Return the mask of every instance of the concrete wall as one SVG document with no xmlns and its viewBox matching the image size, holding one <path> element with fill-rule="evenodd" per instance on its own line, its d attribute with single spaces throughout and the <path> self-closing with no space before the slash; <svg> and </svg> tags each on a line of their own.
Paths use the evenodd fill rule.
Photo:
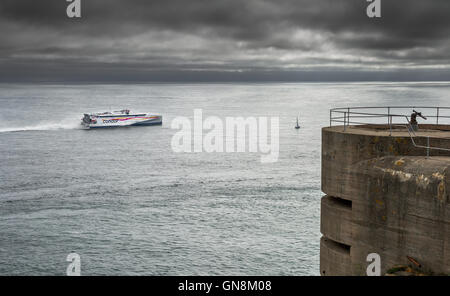
<svg viewBox="0 0 450 296">
<path fill-rule="evenodd" d="M 428 272 L 450 274 L 450 153 L 432 151 L 429 157 L 424 157 L 427 150 L 413 147 L 409 137 L 390 137 L 388 133 L 378 133 L 348 128 L 344 133 L 341 127 L 323 128 L 322 135 L 322 190 L 327 195 L 322 198 L 321 207 L 321 230 L 323 237 L 321 241 L 320 268 L 322 275 L 365 275 L 367 265 L 366 258 L 369 253 L 378 253 L 381 257 L 382 272 L 396 265 L 410 263 L 406 256 L 412 257 L 420 263 L 422 270 Z M 431 138 L 432 146 L 450 147 L 450 138 Z M 427 140 L 418 138 L 415 142 L 425 144 Z"/>
</svg>

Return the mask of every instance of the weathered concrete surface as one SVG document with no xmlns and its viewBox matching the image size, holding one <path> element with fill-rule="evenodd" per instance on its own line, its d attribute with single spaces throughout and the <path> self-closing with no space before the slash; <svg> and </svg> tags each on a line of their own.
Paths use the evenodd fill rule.
<svg viewBox="0 0 450 296">
<path fill-rule="evenodd" d="M 328 275 L 352 275 L 352 268 L 351 263 L 350 250 L 348 246 L 345 246 L 335 242 L 323 236 L 320 243 L 320 263 L 321 275 L 327 276 Z"/>
<path fill-rule="evenodd" d="M 352 242 L 352 209 L 351 202 L 346 201 L 341 199 L 328 196 L 324 196 L 321 201 L 321 222 L 320 227 L 323 234 L 327 233 L 327 238 L 331 239 L 336 242 L 350 246 Z"/>
<path fill-rule="evenodd" d="M 426 149 L 414 147 L 411 142 L 408 132 L 402 130 L 393 132 L 390 138 L 388 130 L 383 130 L 360 127 L 347 127 L 345 133 L 342 126 L 322 128 L 322 191 L 331 196 L 335 196 L 347 199 L 353 199 L 354 194 L 345 195 L 349 180 L 348 176 L 351 172 L 354 164 L 360 161 L 386 156 L 426 156 Z M 418 133 L 415 139 L 416 145 L 427 145 L 427 140 L 426 135 L 430 136 L 430 145 L 437 147 L 450 148 L 450 131 L 436 130 L 429 130 L 430 132 L 423 131 Z M 450 152 L 444 151 L 430 150 L 430 156 L 450 156 Z"/>
<path fill-rule="evenodd" d="M 378 253 L 381 257 L 381 265 L 383 274 L 392 266 L 409 263 L 407 256 L 414 258 L 420 263 L 423 270 L 438 273 L 450 274 L 450 156 L 438 156 L 424 157 L 425 149 L 419 149 L 412 146 L 409 137 L 389 137 L 389 134 L 375 135 L 370 130 L 366 136 L 358 128 L 354 134 L 351 128 L 342 133 L 342 127 L 323 129 L 322 166 L 322 189 L 328 195 L 322 198 L 321 223 L 321 231 L 324 236 L 321 242 L 321 274 L 330 275 L 364 275 L 367 267 L 366 257 L 370 253 Z M 431 146 L 450 147 L 450 138 L 435 138 Z M 333 267 L 338 262 L 342 267 Z"/>
</svg>

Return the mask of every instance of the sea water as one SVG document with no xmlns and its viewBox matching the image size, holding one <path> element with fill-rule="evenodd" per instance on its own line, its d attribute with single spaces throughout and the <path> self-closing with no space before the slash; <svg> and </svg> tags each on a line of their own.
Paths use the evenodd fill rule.
<svg viewBox="0 0 450 296">
<path fill-rule="evenodd" d="M 90 85 L 0 84 L 0 275 L 64 275 L 68 264 L 67 255 L 73 251 L 81 256 L 81 275 L 319 275 L 320 208 L 321 128 L 329 125 L 329 109 L 334 107 L 406 105 L 449 105 L 450 83 L 324 83 L 290 84 L 188 84 Z M 193 117 L 194 109 L 202 109 L 203 116 L 232 117 L 279 117 L 279 158 L 275 163 L 261 163 L 259 153 L 174 153 L 170 142 L 177 130 L 171 128 L 170 122 L 178 116 Z M 79 125 L 83 113 L 122 109 L 163 114 L 163 126 L 84 130 Z M 294 130 L 297 115 L 302 128 Z"/>
</svg>

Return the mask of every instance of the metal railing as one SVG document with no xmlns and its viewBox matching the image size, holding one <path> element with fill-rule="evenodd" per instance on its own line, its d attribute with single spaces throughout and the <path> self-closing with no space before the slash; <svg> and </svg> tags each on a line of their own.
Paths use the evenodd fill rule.
<svg viewBox="0 0 450 296">
<path fill-rule="evenodd" d="M 412 143 L 415 147 L 427 149 L 427 157 L 429 154 L 430 149 L 446 151 L 450 151 L 450 149 L 430 146 L 429 141 L 429 135 L 427 138 L 427 146 L 417 145 L 413 138 L 417 136 L 410 122 L 408 115 L 414 110 L 424 112 L 424 116 L 432 122 L 425 122 L 427 123 L 439 125 L 440 124 L 446 124 L 450 125 L 450 107 L 411 106 L 390 106 L 386 107 L 351 107 L 330 109 L 330 127 L 335 123 L 341 123 L 345 132 L 349 125 L 362 125 L 385 126 L 389 129 L 389 136 L 392 136 L 392 132 L 400 131 L 402 132 L 406 129 L 411 139 Z"/>
</svg>

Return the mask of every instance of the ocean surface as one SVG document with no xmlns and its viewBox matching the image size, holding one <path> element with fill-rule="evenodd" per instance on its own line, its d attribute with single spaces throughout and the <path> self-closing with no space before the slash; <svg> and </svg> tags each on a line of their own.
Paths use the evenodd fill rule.
<svg viewBox="0 0 450 296">
<path fill-rule="evenodd" d="M 0 275 L 65 275 L 67 266 L 66 256 L 73 251 L 81 255 L 81 275 L 319 275 L 320 205 L 320 175 L 321 127 L 329 125 L 329 109 L 335 107 L 405 105 L 450 105 L 450 83 L 307 83 L 301 84 L 173 84 L 121 85 L 46 85 L 0 84 Z M 171 147 L 172 136 L 179 130 L 171 129 L 170 122 L 177 116 L 193 117 L 193 109 L 203 109 L 203 116 L 232 117 L 278 116 L 280 121 L 280 154 L 276 163 L 261 163 L 259 153 L 174 153 Z M 115 129 L 83 130 L 78 126 L 83 113 L 123 109 L 163 114 L 163 125 Z M 302 129 L 294 129 L 297 115 Z"/>
</svg>

